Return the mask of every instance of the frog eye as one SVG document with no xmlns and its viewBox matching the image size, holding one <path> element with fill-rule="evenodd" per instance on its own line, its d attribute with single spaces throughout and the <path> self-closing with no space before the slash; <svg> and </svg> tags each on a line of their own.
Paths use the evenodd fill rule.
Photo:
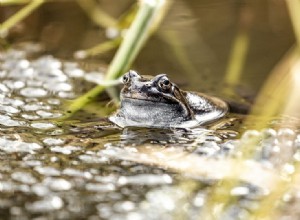
<svg viewBox="0 0 300 220">
<path fill-rule="evenodd" d="M 122 80 L 125 85 L 130 83 L 131 79 L 131 78 L 128 73 L 124 75 L 122 79 Z"/>
<path fill-rule="evenodd" d="M 169 91 L 171 87 L 171 83 L 167 78 L 163 78 L 159 80 L 158 84 L 160 88 L 164 91 Z"/>
<path fill-rule="evenodd" d="M 131 82 L 132 78 L 140 78 L 139 74 L 136 72 L 132 70 L 128 70 L 130 71 L 125 74 L 124 75 L 122 79 L 123 83 L 126 85 L 127 85 Z"/>
</svg>

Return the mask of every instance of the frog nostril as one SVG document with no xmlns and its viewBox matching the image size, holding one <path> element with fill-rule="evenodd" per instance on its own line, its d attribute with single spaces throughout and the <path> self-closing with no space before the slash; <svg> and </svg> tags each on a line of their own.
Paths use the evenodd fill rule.
<svg viewBox="0 0 300 220">
<path fill-rule="evenodd" d="M 140 92 L 147 93 L 148 93 L 151 87 L 149 84 L 144 84 L 144 85 L 140 87 Z"/>
</svg>

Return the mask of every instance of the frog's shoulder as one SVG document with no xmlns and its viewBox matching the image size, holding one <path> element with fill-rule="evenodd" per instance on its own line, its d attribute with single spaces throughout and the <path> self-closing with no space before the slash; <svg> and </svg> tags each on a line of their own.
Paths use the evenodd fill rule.
<svg viewBox="0 0 300 220">
<path fill-rule="evenodd" d="M 184 92 L 184 94 L 189 105 L 194 114 L 195 117 L 197 121 L 201 122 L 201 124 L 216 120 L 224 116 L 228 111 L 228 107 L 227 103 L 220 99 L 216 97 L 206 95 L 206 94 L 196 92 L 192 92 L 186 91 L 188 92 Z"/>
</svg>

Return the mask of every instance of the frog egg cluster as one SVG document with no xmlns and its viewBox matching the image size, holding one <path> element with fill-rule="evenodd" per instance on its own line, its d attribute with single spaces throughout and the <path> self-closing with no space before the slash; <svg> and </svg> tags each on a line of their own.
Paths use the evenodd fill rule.
<svg viewBox="0 0 300 220">
<path fill-rule="evenodd" d="M 177 213 L 177 207 L 192 207 L 189 211 L 190 219 L 199 218 L 199 210 L 205 203 L 207 198 L 206 191 L 201 189 L 193 195 L 183 190 L 184 185 L 176 186 L 176 175 L 158 167 L 137 163 L 127 160 L 132 153 L 135 159 L 140 146 L 155 147 L 182 149 L 202 157 L 213 157 L 217 160 L 227 157 L 241 157 L 244 152 L 243 148 L 249 146 L 253 147 L 251 157 L 257 161 L 268 165 L 272 168 L 284 167 L 286 171 L 292 170 L 293 166 L 283 166 L 294 160 L 300 160 L 300 135 L 291 129 L 285 128 L 276 130 L 271 128 L 260 131 L 247 131 L 239 138 L 231 132 L 232 136 L 228 135 L 225 139 L 217 131 L 213 132 L 203 128 L 197 128 L 189 130 L 179 129 L 165 131 L 133 129 L 124 130 L 122 135 L 116 132 L 107 134 L 100 131 L 88 131 L 104 135 L 99 138 L 82 134 L 79 138 L 65 133 L 54 125 L 50 120 L 62 114 L 61 105 L 65 99 L 72 98 L 77 95 L 76 87 L 73 83 L 75 77 L 77 82 L 84 78 L 85 73 L 76 63 L 68 62 L 63 62 L 51 56 L 42 56 L 36 59 L 29 60 L 26 51 L 11 50 L 0 54 L 0 120 L 1 132 L 8 131 L 0 137 L 0 156 L 2 164 L 0 168 L 0 205 L 2 210 L 13 219 L 76 219 L 80 218 L 97 219 L 170 219 L 174 217 L 171 213 Z M 239 206 L 233 206 L 229 208 L 227 219 L 240 213 L 244 214 L 240 219 L 247 219 L 247 211 L 254 200 L 264 193 L 249 184 L 242 184 L 232 189 L 231 195 L 249 199 L 239 201 Z M 87 79 L 100 77 L 97 74 L 91 73 Z M 193 176 L 188 180 L 196 181 Z M 191 205 L 186 199 L 191 198 Z M 240 209 L 244 205 L 245 209 Z"/>
<path fill-rule="evenodd" d="M 22 126 L 27 125 L 25 121 L 32 120 L 48 119 L 60 117 L 62 114 L 60 107 L 62 103 L 62 99 L 75 98 L 76 92 L 73 87 L 73 83 L 72 79 L 84 76 L 84 71 L 78 67 L 77 63 L 67 62 L 63 62 L 51 56 L 42 56 L 36 59 L 30 60 L 27 57 L 28 55 L 26 51 L 12 50 L 0 53 L 0 77 L 1 81 L 0 86 L 0 114 L 0 124 L 7 126 Z M 45 122 L 31 124 L 32 127 L 43 129 L 48 129 L 53 127 L 53 123 Z"/>
<path fill-rule="evenodd" d="M 218 135 L 218 131 L 214 132 L 206 130 L 203 134 L 203 130 L 199 133 L 198 129 L 192 130 L 186 134 L 189 140 L 194 140 L 193 144 L 187 142 L 181 145 L 186 146 L 188 151 L 195 153 L 201 156 L 218 158 L 229 157 L 242 157 L 244 156 L 252 158 L 269 166 L 273 167 L 273 166 L 277 167 L 283 164 L 292 162 L 295 160 L 300 160 L 300 135 L 295 130 L 288 128 L 283 128 L 277 129 L 267 128 L 260 131 L 254 130 L 248 130 L 238 139 L 236 135 L 232 138 L 223 138 Z"/>
<path fill-rule="evenodd" d="M 73 71 L 78 72 L 75 66 L 67 65 L 63 68 L 62 62 L 56 59 L 51 56 L 43 56 L 35 60 L 31 60 L 26 59 L 26 54 L 23 52 L 11 50 L 1 56 L 1 68 L 2 72 L 1 77 L 5 79 L 3 83 L 0 87 L 7 88 L 6 93 L 11 91 L 6 87 L 19 91 L 17 93 L 27 98 L 38 98 L 47 97 L 52 92 L 56 92 L 58 97 L 63 97 L 67 96 L 65 93 L 70 93 L 67 95 L 71 97 L 75 96 L 72 93 L 72 85 L 66 73 L 71 73 L 73 77 L 72 69 L 73 67 Z"/>
<path fill-rule="evenodd" d="M 270 128 L 268 128 L 261 131 L 251 130 L 246 131 L 242 136 L 238 142 L 238 146 L 242 147 L 239 149 L 240 153 L 248 151 L 241 148 L 248 148 L 251 154 L 255 159 L 268 165 L 273 167 L 277 167 L 283 165 L 287 163 L 291 163 L 295 160 L 300 160 L 300 135 L 293 130 L 289 128 L 281 128 L 277 130 Z"/>
</svg>

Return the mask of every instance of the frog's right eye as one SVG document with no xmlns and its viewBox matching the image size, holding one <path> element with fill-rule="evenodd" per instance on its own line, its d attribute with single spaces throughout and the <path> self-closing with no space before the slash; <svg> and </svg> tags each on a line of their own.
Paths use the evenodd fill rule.
<svg viewBox="0 0 300 220">
<path fill-rule="evenodd" d="M 129 84 L 131 80 L 131 78 L 129 74 L 130 73 L 126 73 L 123 77 L 122 80 L 125 85 Z"/>
<path fill-rule="evenodd" d="M 164 76 L 160 78 L 158 82 L 158 85 L 160 89 L 163 89 L 161 90 L 167 92 L 171 90 L 172 86 L 171 82 L 169 80 L 166 76 Z"/>
</svg>

